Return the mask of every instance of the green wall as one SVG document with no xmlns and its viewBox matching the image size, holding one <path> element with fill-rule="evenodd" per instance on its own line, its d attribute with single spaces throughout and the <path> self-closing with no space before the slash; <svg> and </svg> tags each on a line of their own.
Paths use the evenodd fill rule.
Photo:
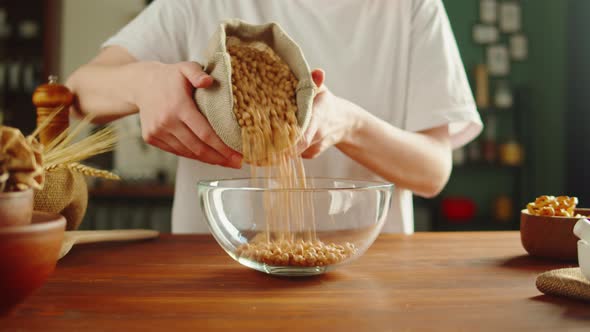
<svg viewBox="0 0 590 332">
<path fill-rule="evenodd" d="M 512 63 L 511 84 L 515 86 L 523 85 L 529 87 L 531 92 L 531 108 L 528 117 L 528 127 L 527 134 L 531 136 L 528 154 L 529 159 L 526 170 L 527 188 L 525 194 L 532 197 L 542 194 L 559 194 L 564 192 L 565 152 L 564 118 L 566 107 L 565 93 L 566 89 L 566 39 L 567 1 L 559 0 L 535 0 L 533 1 L 520 1 L 523 7 L 523 29 L 529 39 L 529 58 L 524 62 Z M 470 77 L 474 65 L 485 61 L 483 47 L 473 42 L 471 34 L 472 26 L 478 21 L 479 11 L 479 0 L 443 0 L 467 71 Z M 493 187 L 502 187 L 502 182 L 511 181 L 499 172 L 488 177 L 476 179 L 483 188 L 475 195 L 480 195 L 484 199 L 493 194 Z M 451 193 L 471 192 L 474 184 L 474 177 L 463 174 L 454 174 L 446 191 Z M 487 183 L 491 183 L 492 188 L 487 187 Z"/>
<path fill-rule="evenodd" d="M 536 0 L 525 2 L 526 28 L 529 36 L 530 44 L 529 78 L 532 91 L 532 104 L 534 115 L 531 121 L 533 126 L 534 148 L 534 180 L 532 184 L 533 192 L 537 195 L 544 193 L 562 193 L 565 189 L 565 127 L 567 79 L 567 0 Z"/>
</svg>

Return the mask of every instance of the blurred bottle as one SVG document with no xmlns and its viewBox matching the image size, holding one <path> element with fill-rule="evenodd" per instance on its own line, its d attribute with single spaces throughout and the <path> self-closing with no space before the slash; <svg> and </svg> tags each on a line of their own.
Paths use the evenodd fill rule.
<svg viewBox="0 0 590 332">
<path fill-rule="evenodd" d="M 3 93 L 5 90 L 7 86 L 7 64 L 5 60 L 0 60 L 0 93 Z"/>
<path fill-rule="evenodd" d="M 506 223 L 510 222 L 513 218 L 513 207 L 514 209 L 512 198 L 509 196 L 504 194 L 500 195 L 494 199 L 492 210 L 494 215 L 495 220 L 500 223 Z"/>
<path fill-rule="evenodd" d="M 452 155 L 453 165 L 462 165 L 465 163 L 466 157 L 465 147 L 461 147 L 454 150 L 453 149 Z"/>
<path fill-rule="evenodd" d="M 19 60 L 15 60 L 8 63 L 6 82 L 9 91 L 14 92 L 21 92 L 21 80 L 22 64 Z"/>
<path fill-rule="evenodd" d="M 8 39 L 11 35 L 12 31 L 12 27 L 8 24 L 7 19 L 7 13 L 5 9 L 0 7 L 0 40 L 4 39 Z"/>
<path fill-rule="evenodd" d="M 496 107 L 500 109 L 504 109 L 511 108 L 513 104 L 513 99 L 512 92 L 509 85 L 507 81 L 499 81 L 496 85 L 495 93 L 494 98 L 494 103 Z"/>
<path fill-rule="evenodd" d="M 477 163 L 481 161 L 481 149 L 480 142 L 478 141 L 474 141 L 467 145 L 467 150 L 468 158 L 469 162 L 473 163 Z"/>
<path fill-rule="evenodd" d="M 37 38 L 39 35 L 40 30 L 39 25 L 36 21 L 32 20 L 23 20 L 19 25 L 18 29 L 19 31 L 19 37 L 23 39 L 30 39 Z"/>
<path fill-rule="evenodd" d="M 477 206 L 475 202 L 471 198 L 462 196 L 447 196 L 442 199 L 440 204 L 440 209 L 442 216 L 446 222 L 455 224 L 472 222 L 477 214 Z"/>
<path fill-rule="evenodd" d="M 493 116 L 488 116 L 484 134 L 484 138 L 482 143 L 483 157 L 484 160 L 489 163 L 492 163 L 496 161 L 496 153 L 497 149 L 496 134 L 496 118 Z"/>
<path fill-rule="evenodd" d="M 524 152 L 521 144 L 517 142 L 514 138 L 511 138 L 504 143 L 500 145 L 499 150 L 499 159 L 502 164 L 510 166 L 519 166 L 522 164 L 524 157 Z"/>
<path fill-rule="evenodd" d="M 478 108 L 488 108 L 490 105 L 489 80 L 489 77 L 487 67 L 484 63 L 476 65 L 474 70 L 475 82 L 475 90 L 476 104 Z"/>
</svg>

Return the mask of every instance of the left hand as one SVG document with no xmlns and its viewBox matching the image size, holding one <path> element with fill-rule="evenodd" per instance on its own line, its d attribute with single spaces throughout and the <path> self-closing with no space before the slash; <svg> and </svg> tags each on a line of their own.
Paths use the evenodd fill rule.
<svg viewBox="0 0 590 332">
<path fill-rule="evenodd" d="M 318 156 L 330 147 L 335 145 L 347 139 L 355 126 L 355 117 L 351 114 L 346 113 L 346 109 L 337 107 L 338 102 L 338 98 L 330 92 L 324 84 L 325 74 L 323 70 L 319 69 L 312 70 L 312 78 L 319 90 L 314 99 L 310 123 L 301 140 L 298 145 L 298 150 L 302 151 L 301 156 L 308 159 L 314 158 Z"/>
</svg>

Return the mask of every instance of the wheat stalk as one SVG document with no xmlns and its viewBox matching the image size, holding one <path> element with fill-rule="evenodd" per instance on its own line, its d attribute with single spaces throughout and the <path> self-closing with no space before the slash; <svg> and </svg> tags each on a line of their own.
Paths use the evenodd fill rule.
<svg viewBox="0 0 590 332">
<path fill-rule="evenodd" d="M 35 129 L 33 133 L 28 136 L 29 137 L 35 137 L 44 129 L 48 126 L 55 117 L 65 106 L 66 105 L 60 105 L 60 106 L 56 108 L 56 110 L 46 117 L 42 123 Z"/>
<path fill-rule="evenodd" d="M 69 128 L 63 132 L 54 139 L 44 148 L 43 155 L 43 165 L 46 172 L 60 168 L 65 168 L 85 175 L 110 179 L 120 179 L 118 176 L 108 171 L 101 170 L 80 164 L 79 162 L 99 154 L 112 151 L 118 141 L 118 137 L 113 126 L 108 126 L 75 143 L 71 143 L 83 129 L 89 126 L 93 117 L 91 116 L 86 116 L 73 128 Z M 57 113 L 64 108 L 61 106 L 39 125 L 30 137 L 35 137 L 49 125 Z"/>
<path fill-rule="evenodd" d="M 66 166 L 72 171 L 80 173 L 84 175 L 111 180 L 120 180 L 119 176 L 109 171 L 97 169 L 95 168 L 78 163 L 71 163 Z"/>
<path fill-rule="evenodd" d="M 109 126 L 104 128 L 89 136 L 75 143 L 69 145 L 59 144 L 53 148 L 45 151 L 44 158 L 44 163 L 47 168 L 57 164 L 67 164 L 81 161 L 98 154 L 104 153 L 112 150 L 116 144 L 118 139 L 114 128 Z"/>
<path fill-rule="evenodd" d="M 119 176 L 109 171 L 97 169 L 95 168 L 78 163 L 71 163 L 67 164 L 58 164 L 47 167 L 45 169 L 46 172 L 56 171 L 54 170 L 66 168 L 73 172 L 79 173 L 84 175 L 89 176 L 111 180 L 120 180 Z"/>
<path fill-rule="evenodd" d="M 77 126 L 72 129 L 68 127 L 68 128 L 61 133 L 47 145 L 46 149 L 49 151 L 56 149 L 60 149 L 66 146 L 86 127 L 90 125 L 93 117 L 89 115 L 85 117 L 79 122 Z"/>
</svg>

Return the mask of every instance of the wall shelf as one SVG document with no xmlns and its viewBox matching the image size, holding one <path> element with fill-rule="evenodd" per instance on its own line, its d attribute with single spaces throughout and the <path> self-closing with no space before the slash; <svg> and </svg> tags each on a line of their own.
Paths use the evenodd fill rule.
<svg viewBox="0 0 590 332">
<path fill-rule="evenodd" d="M 433 199 L 425 199 L 419 198 L 415 200 L 417 208 L 427 209 L 430 219 L 430 230 L 437 231 L 454 231 L 515 230 L 519 229 L 519 218 L 521 208 L 526 205 L 529 194 L 527 179 L 529 166 L 530 153 L 525 116 L 529 110 L 528 89 L 522 88 L 514 90 L 514 105 L 512 109 L 498 110 L 487 108 L 480 111 L 484 125 L 488 116 L 502 114 L 502 122 L 498 122 L 498 129 L 509 127 L 508 131 L 514 134 L 500 131 L 496 137 L 496 142 L 502 142 L 508 139 L 514 139 L 520 143 L 524 151 L 524 160 L 522 165 L 515 166 L 503 164 L 498 161 L 492 162 L 466 160 L 463 164 L 453 165 L 453 170 L 449 182 L 441 194 Z M 476 204 L 477 210 L 473 219 L 468 222 L 458 222 L 446 219 L 442 213 L 441 202 L 448 197 L 459 197 L 471 200 Z M 511 220 L 507 222 L 496 221 L 495 214 L 495 202 L 498 197 L 508 198 L 510 202 Z M 481 137 L 479 139 L 470 143 L 470 145 L 481 144 Z"/>
</svg>

